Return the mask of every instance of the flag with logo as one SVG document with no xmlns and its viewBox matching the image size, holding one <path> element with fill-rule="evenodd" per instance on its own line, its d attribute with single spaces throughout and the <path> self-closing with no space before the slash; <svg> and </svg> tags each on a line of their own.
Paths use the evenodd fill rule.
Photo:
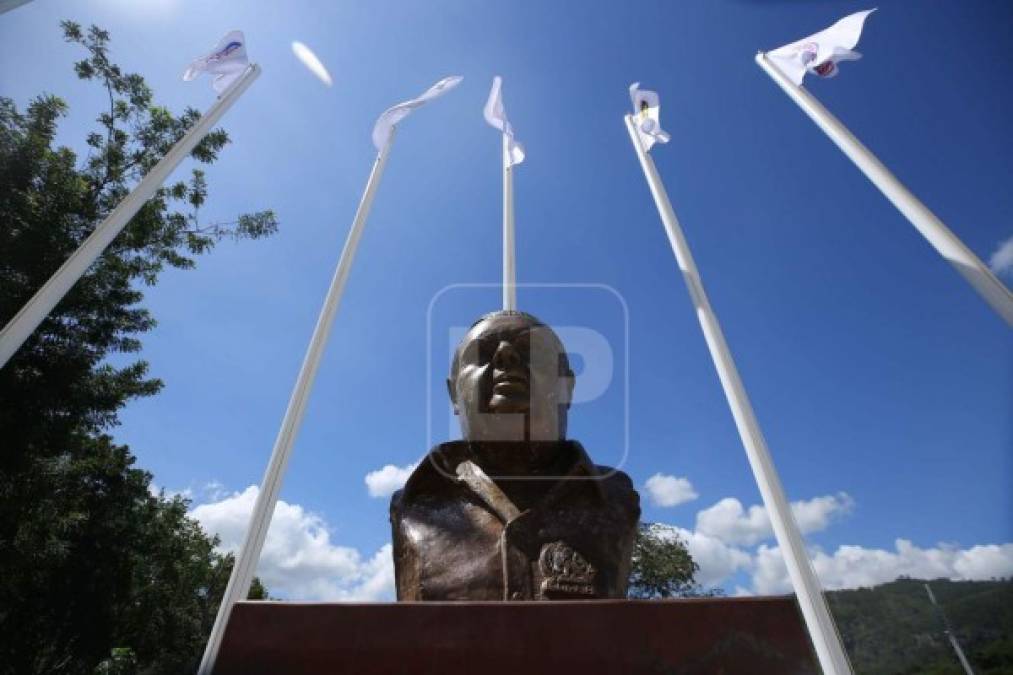
<svg viewBox="0 0 1013 675">
<path fill-rule="evenodd" d="M 242 74 L 249 65 L 243 32 L 238 30 L 230 32 L 218 42 L 210 54 L 194 60 L 187 68 L 183 75 L 184 81 L 191 81 L 203 73 L 213 74 L 212 86 L 216 93 L 221 94 Z"/>
<path fill-rule="evenodd" d="M 524 161 L 525 155 L 524 146 L 515 139 L 513 129 L 507 118 L 502 98 L 502 80 L 501 76 L 495 76 L 487 102 L 484 108 L 484 117 L 488 124 L 501 131 L 507 138 L 507 143 L 504 150 L 504 166 L 511 166 L 519 164 Z"/>
<path fill-rule="evenodd" d="M 455 88 L 464 78 L 460 76 L 450 76 L 440 80 L 416 98 L 398 104 L 384 111 L 376 121 L 372 134 L 372 139 L 375 147 L 379 151 L 384 147 L 389 139 L 395 125 L 405 118 L 415 109 Z"/>
<path fill-rule="evenodd" d="M 798 86 L 802 84 L 805 74 L 810 72 L 820 77 L 827 78 L 837 75 L 839 62 L 860 59 L 861 54 L 853 50 L 860 38 L 865 20 L 875 9 L 854 13 L 840 20 L 827 29 L 767 53 L 768 58 L 788 77 Z"/>
<path fill-rule="evenodd" d="M 649 151 L 655 143 L 668 143 L 671 136 L 660 127 L 660 100 L 657 92 L 653 91 L 640 89 L 640 82 L 631 84 L 629 90 L 634 109 L 634 125 L 645 151 Z"/>
</svg>

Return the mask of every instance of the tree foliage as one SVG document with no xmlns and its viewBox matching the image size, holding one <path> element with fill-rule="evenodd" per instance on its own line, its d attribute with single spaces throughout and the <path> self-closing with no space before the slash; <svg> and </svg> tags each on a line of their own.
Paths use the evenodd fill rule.
<svg viewBox="0 0 1013 675">
<path fill-rule="evenodd" d="M 699 566 L 692 558 L 684 542 L 672 528 L 654 523 L 640 523 L 635 540 L 628 590 L 629 597 L 643 599 L 706 595 L 694 579 Z"/>
<path fill-rule="evenodd" d="M 188 179 L 161 187 L 0 372 L 0 645 L 0 673 L 91 673 L 101 661 L 108 672 L 123 672 L 133 662 L 143 672 L 179 672 L 188 668 L 203 644 L 232 562 L 214 551 L 215 545 L 186 514 L 186 501 L 149 493 L 151 475 L 135 467 L 132 453 L 107 435 L 127 401 L 157 393 L 162 385 L 142 359 L 107 358 L 140 351 L 140 336 L 156 324 L 142 304 L 144 285 L 154 285 L 165 266 L 187 269 L 221 239 L 254 239 L 271 234 L 278 226 L 271 210 L 241 215 L 232 223 L 201 224 L 198 215 L 209 194 L 203 171 L 194 168 Z M 200 116 L 193 108 L 176 115 L 156 103 L 142 76 L 124 72 L 110 60 L 108 32 L 63 21 L 64 39 L 83 48 L 86 57 L 74 65 L 78 78 L 95 82 L 109 99 L 84 142 L 87 152 L 83 157 L 54 141 L 68 104 L 54 95 L 38 95 L 21 111 L 11 99 L 0 97 L 0 322 L 6 323 Z M 191 154 L 198 163 L 211 164 L 229 141 L 225 131 L 217 128 L 204 137 Z"/>
<path fill-rule="evenodd" d="M 892 582 L 874 587 L 834 591 L 827 594 L 830 607 L 856 673 L 872 675 L 904 674 L 963 675 L 964 671 L 946 635 L 946 626 L 940 612 L 944 614 L 976 674 L 1013 674 L 1013 580 L 967 581 L 934 580 L 930 582 L 940 608 L 932 606 L 924 586 L 927 581 L 901 578 Z"/>
</svg>

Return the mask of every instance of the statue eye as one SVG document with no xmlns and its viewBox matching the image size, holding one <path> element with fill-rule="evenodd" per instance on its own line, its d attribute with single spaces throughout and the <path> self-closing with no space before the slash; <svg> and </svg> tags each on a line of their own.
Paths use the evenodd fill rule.
<svg viewBox="0 0 1013 675">
<path fill-rule="evenodd" d="M 478 353 L 478 362 L 481 364 L 486 364 L 491 362 L 495 353 L 498 343 L 496 340 L 483 340 L 479 342 Z"/>
</svg>

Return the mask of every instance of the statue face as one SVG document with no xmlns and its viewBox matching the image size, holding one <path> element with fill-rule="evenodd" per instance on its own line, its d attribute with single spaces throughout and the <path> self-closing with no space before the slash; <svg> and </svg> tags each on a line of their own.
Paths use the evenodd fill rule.
<svg viewBox="0 0 1013 675">
<path fill-rule="evenodd" d="M 448 380 L 448 388 L 465 439 L 475 441 L 551 441 L 564 439 L 566 430 L 566 414 L 574 383 L 573 374 L 569 369 L 562 344 L 554 332 L 527 315 L 499 313 L 485 318 L 471 328 L 458 347 L 455 357 L 456 367 Z"/>
</svg>

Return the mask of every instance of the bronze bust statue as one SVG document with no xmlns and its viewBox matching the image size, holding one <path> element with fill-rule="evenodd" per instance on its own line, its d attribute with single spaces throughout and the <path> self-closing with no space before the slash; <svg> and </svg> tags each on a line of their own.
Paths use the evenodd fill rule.
<svg viewBox="0 0 1013 675">
<path fill-rule="evenodd" d="M 592 463 L 579 443 L 566 439 L 566 421 L 574 380 L 562 343 L 552 329 L 527 313 L 506 311 L 486 315 L 473 325 L 455 352 L 448 387 L 464 440 L 440 444 L 419 464 L 402 489 L 393 495 L 390 510 L 398 601 L 453 600 L 531 600 L 625 598 L 634 537 L 640 512 L 639 498 L 627 474 Z"/>
</svg>

